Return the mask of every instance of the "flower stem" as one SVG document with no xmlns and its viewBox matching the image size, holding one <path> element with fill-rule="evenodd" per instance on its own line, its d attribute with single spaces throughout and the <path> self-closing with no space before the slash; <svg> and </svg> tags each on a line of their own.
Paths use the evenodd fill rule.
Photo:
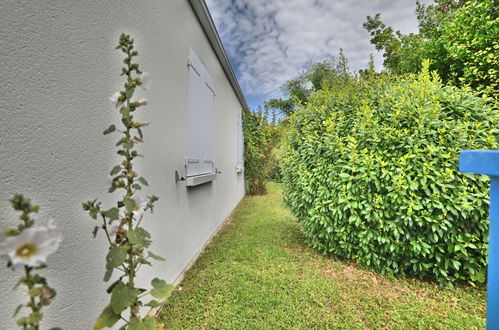
<svg viewBox="0 0 499 330">
<path fill-rule="evenodd" d="M 32 310 L 32 314 L 35 314 L 39 312 L 35 302 L 34 297 L 31 296 L 30 292 L 33 287 L 34 287 L 34 283 L 32 283 L 31 274 L 31 267 L 27 266 L 24 266 L 25 270 L 26 282 L 26 284 L 28 288 L 28 294 L 30 298 L 30 303 L 28 304 Z M 35 324 L 31 324 L 34 330 L 38 330 L 39 326 L 38 322 Z"/>
<path fill-rule="evenodd" d="M 131 199 L 133 195 L 132 187 L 133 183 L 132 168 L 132 157 L 129 149 L 127 148 L 125 152 L 125 166 L 127 181 L 125 198 Z M 128 269 L 128 285 L 134 288 L 135 268 L 135 257 L 132 246 L 128 250 L 128 261 L 129 265 Z M 128 46 L 126 54 L 130 60 L 127 63 L 127 82 L 128 88 L 134 88 L 134 84 L 131 75 L 132 70 L 131 63 L 132 57 L 130 53 L 130 46 Z M 125 139 L 127 143 L 130 141 L 131 117 L 129 120 L 124 120 L 125 126 Z M 137 297 L 134 302 L 130 307 L 130 313 L 131 317 L 136 317 L 138 310 Z M 128 212 L 126 216 L 129 231 L 133 230 L 133 212 Z M 130 98 L 127 93 L 126 100 L 126 105 L 130 110 Z"/>
</svg>

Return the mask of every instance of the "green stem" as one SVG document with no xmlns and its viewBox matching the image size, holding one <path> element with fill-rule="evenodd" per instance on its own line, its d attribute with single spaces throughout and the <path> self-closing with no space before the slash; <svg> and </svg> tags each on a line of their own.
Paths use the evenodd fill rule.
<svg viewBox="0 0 499 330">
<path fill-rule="evenodd" d="M 103 220 L 103 228 L 109 243 L 112 247 L 113 246 L 115 245 L 113 244 L 107 229 L 107 226 L 106 221 L 104 216 L 102 216 Z"/>
<path fill-rule="evenodd" d="M 132 186 L 133 182 L 132 173 L 132 158 L 129 149 L 126 149 L 125 155 L 126 159 L 126 175 L 127 177 L 126 194 L 125 198 L 131 199 L 133 195 Z M 132 248 L 129 248 L 128 253 L 128 261 L 129 265 L 128 272 L 128 284 L 132 287 L 134 287 L 135 268 L 135 260 L 133 250 Z M 127 51 L 127 55 L 130 59 L 130 60 L 127 64 L 128 69 L 127 72 L 127 82 L 128 84 L 132 83 L 131 70 L 131 62 L 130 49 L 128 47 Z M 131 317 L 135 317 L 138 313 L 138 309 L 137 298 L 134 303 L 130 307 L 130 313 Z M 133 213 L 131 212 L 126 215 L 128 227 L 129 231 L 133 230 Z M 127 143 L 130 139 L 130 124 L 126 125 L 125 136 Z M 126 106 L 130 108 L 130 99 L 127 95 L 126 100 Z"/>
<path fill-rule="evenodd" d="M 37 307 L 34 299 L 29 293 L 34 286 L 34 285 L 31 281 L 31 276 L 30 271 L 31 273 L 31 267 L 27 266 L 24 266 L 25 270 L 26 282 L 26 284 L 28 288 L 28 294 L 30 297 L 30 301 L 29 305 L 31 308 L 33 314 L 38 313 L 39 311 Z M 30 324 L 32 325 L 34 330 L 39 330 L 39 326 L 37 322 L 36 324 Z"/>
</svg>

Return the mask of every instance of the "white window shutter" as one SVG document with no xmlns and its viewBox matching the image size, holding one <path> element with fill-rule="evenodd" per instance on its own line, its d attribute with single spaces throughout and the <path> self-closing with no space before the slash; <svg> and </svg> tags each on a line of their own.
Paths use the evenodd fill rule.
<svg viewBox="0 0 499 330">
<path fill-rule="evenodd" d="M 204 67 L 199 59 L 191 48 L 188 63 L 188 75 L 187 98 L 187 129 L 188 135 L 187 139 L 186 166 L 186 176 L 195 176 L 203 173 L 203 154 L 202 156 L 203 122 L 203 76 Z"/>
<path fill-rule="evenodd" d="M 213 85 L 213 79 L 205 69 L 204 75 L 203 94 L 203 131 L 202 146 L 203 164 L 202 169 L 203 173 L 213 173 L 215 170 L 214 165 L 213 145 L 214 127 L 214 101 L 215 93 Z"/>
<path fill-rule="evenodd" d="M 203 174 L 214 173 L 213 143 L 214 129 L 214 99 L 215 95 L 214 82 L 212 78 L 195 52 L 191 48 L 188 61 L 189 72 L 188 77 L 187 108 L 188 132 L 186 162 L 186 173 L 187 177 L 197 176 Z"/>
</svg>

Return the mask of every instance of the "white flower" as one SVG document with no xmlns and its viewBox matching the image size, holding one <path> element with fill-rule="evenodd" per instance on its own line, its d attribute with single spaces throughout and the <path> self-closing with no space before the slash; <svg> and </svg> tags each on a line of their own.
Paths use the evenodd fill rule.
<svg viewBox="0 0 499 330">
<path fill-rule="evenodd" d="M 120 91 L 115 93 L 108 99 L 115 105 L 116 108 L 122 104 L 119 100 L 119 99 L 121 95 Z"/>
<path fill-rule="evenodd" d="M 45 264 L 48 256 L 56 252 L 62 239 L 62 237 L 60 233 L 56 231 L 56 227 L 51 220 L 47 227 L 31 227 L 24 230 L 18 235 L 6 238 L 0 245 L 0 255 L 7 255 L 12 263 L 13 266 L 20 265 L 24 265 L 32 267 L 37 267 Z"/>
<path fill-rule="evenodd" d="M 135 206 L 133 210 L 133 214 L 136 219 L 138 219 L 143 215 L 144 211 L 145 208 L 147 204 L 147 200 L 143 198 L 140 196 L 134 198 L 135 204 Z"/>
<path fill-rule="evenodd" d="M 113 224 L 108 227 L 108 233 L 110 237 L 115 237 L 119 230 L 119 225 L 117 224 Z"/>
<path fill-rule="evenodd" d="M 148 101 L 147 99 L 141 99 L 137 102 L 141 105 L 147 105 Z"/>
<path fill-rule="evenodd" d="M 143 72 L 140 77 L 141 83 L 140 87 L 141 86 L 144 90 L 150 89 L 152 86 L 152 82 L 150 78 L 150 74 L 146 72 Z"/>
</svg>

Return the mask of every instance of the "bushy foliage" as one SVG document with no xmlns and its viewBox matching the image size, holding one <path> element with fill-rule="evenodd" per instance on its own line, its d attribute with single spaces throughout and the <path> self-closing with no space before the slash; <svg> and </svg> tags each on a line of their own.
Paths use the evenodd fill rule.
<svg viewBox="0 0 499 330">
<path fill-rule="evenodd" d="M 247 193 L 254 195 L 261 195 L 266 193 L 265 183 L 269 180 L 271 169 L 276 161 L 273 156 L 272 152 L 277 136 L 277 132 L 274 126 L 269 123 L 267 113 L 260 110 L 254 112 L 247 110 L 243 111 L 244 156 L 244 162 L 246 185 Z"/>
<path fill-rule="evenodd" d="M 475 89 L 482 90 L 498 98 L 499 94 L 498 86 L 499 76 L 499 7 L 494 0 L 472 1 L 464 7 L 455 11 L 441 26 L 439 37 L 426 43 L 426 57 L 432 59 L 434 67 L 442 74 L 446 74 L 445 80 L 450 81 L 457 85 L 469 85 Z"/>
<path fill-rule="evenodd" d="M 383 273 L 414 276 L 424 279 L 433 279 L 443 284 L 466 281 L 472 284 L 484 281 L 487 251 L 488 213 L 488 182 L 486 177 L 460 173 L 458 169 L 458 153 L 464 149 L 493 149 L 499 147 L 498 136 L 499 111 L 490 106 L 484 98 L 477 97 L 470 91 L 442 85 L 436 74 L 429 74 L 427 61 L 423 72 L 417 76 L 396 77 L 383 75 L 359 81 L 351 80 L 340 86 L 335 86 L 316 93 L 310 98 L 307 106 L 296 111 L 290 119 L 291 129 L 288 149 L 283 167 L 285 197 L 293 212 L 299 219 L 302 230 L 314 249 L 340 258 L 351 259 Z"/>
<path fill-rule="evenodd" d="M 419 23 L 419 33 L 405 35 L 384 24 L 379 14 L 368 18 L 363 27 L 370 32 L 371 42 L 379 51 L 383 51 L 384 66 L 394 74 L 415 73 L 420 71 L 422 59 L 430 59 L 430 68 L 437 71 L 444 82 L 449 82 L 455 85 L 468 85 L 478 90 L 487 92 L 497 99 L 498 95 L 497 87 L 499 68 L 499 13 L 496 1 L 492 0 L 475 1 L 449 0 L 437 0 L 434 5 L 423 5 L 418 3 L 416 15 Z"/>
</svg>

